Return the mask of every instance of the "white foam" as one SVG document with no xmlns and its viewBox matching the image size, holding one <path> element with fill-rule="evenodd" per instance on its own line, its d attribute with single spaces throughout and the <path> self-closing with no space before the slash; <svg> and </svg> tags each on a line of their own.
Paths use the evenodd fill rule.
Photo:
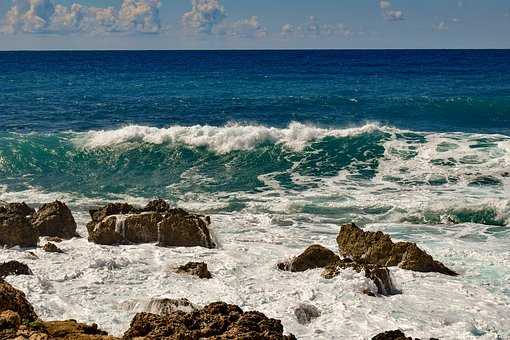
<svg viewBox="0 0 510 340">
<path fill-rule="evenodd" d="M 329 129 L 293 122 L 286 128 L 279 128 L 254 125 L 231 124 L 221 127 L 205 125 L 185 126 L 173 126 L 166 128 L 161 128 L 133 125 L 114 130 L 91 131 L 83 135 L 78 136 L 75 140 L 78 145 L 87 148 L 98 148 L 136 142 L 143 142 L 153 144 L 176 143 L 183 144 L 193 147 L 206 147 L 218 153 L 223 154 L 238 150 L 249 150 L 262 143 L 269 142 L 283 145 L 293 150 L 302 150 L 309 142 L 330 136 L 337 137 L 343 137 L 372 132 L 383 128 L 376 124 L 367 124 L 360 127 L 341 129 Z"/>
</svg>

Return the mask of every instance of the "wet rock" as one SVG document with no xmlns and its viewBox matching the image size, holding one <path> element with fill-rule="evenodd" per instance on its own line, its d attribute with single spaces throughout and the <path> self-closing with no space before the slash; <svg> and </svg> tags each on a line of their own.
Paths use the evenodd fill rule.
<svg viewBox="0 0 510 340">
<path fill-rule="evenodd" d="M 39 237 L 37 229 L 32 224 L 30 220 L 24 215 L 17 214 L 10 212 L 0 213 L 0 245 L 10 247 L 18 246 L 23 247 L 36 247 Z"/>
<path fill-rule="evenodd" d="M 159 223 L 159 240 L 158 245 L 165 247 L 193 247 L 198 246 L 208 248 L 214 248 L 215 244 L 212 240 L 208 227 L 207 219 L 202 216 L 190 214 L 184 211 L 178 210 L 176 209 L 175 211 L 165 214 L 165 218 Z"/>
<path fill-rule="evenodd" d="M 58 201 L 45 204 L 40 207 L 34 215 L 32 219 L 32 223 L 39 231 L 40 236 L 46 236 L 59 237 L 65 239 L 73 238 L 76 234 L 76 223 L 70 210 L 65 203 Z"/>
<path fill-rule="evenodd" d="M 199 215 L 191 214 L 181 209 L 170 209 L 166 202 L 158 200 L 151 202 L 143 209 L 138 209 L 128 204 L 109 204 L 103 208 L 89 211 L 93 220 L 87 224 L 87 228 L 89 236 L 89 241 L 100 244 L 109 245 L 128 243 L 148 243 L 157 242 L 161 246 L 200 246 L 211 248 L 215 247 L 209 232 L 207 218 Z M 148 210 L 158 210 L 157 212 Z"/>
<path fill-rule="evenodd" d="M 59 237 L 47 237 L 46 240 L 47 241 L 49 242 L 60 243 L 64 240 L 63 239 Z"/>
<path fill-rule="evenodd" d="M 186 264 L 177 268 L 176 272 L 182 274 L 186 274 L 196 276 L 202 279 L 208 279 L 213 278 L 211 274 L 208 270 L 207 264 L 202 262 L 190 262 Z"/>
<path fill-rule="evenodd" d="M 25 264 L 21 263 L 17 261 L 11 261 L 0 264 L 0 278 L 3 278 L 10 275 L 33 275 L 33 274 L 29 267 Z"/>
<path fill-rule="evenodd" d="M 147 212 L 154 212 L 163 213 L 168 211 L 172 208 L 170 206 L 165 200 L 161 199 L 157 199 L 157 200 L 150 201 L 143 210 Z"/>
<path fill-rule="evenodd" d="M 59 339 L 66 340 L 113 340 L 118 338 L 108 336 L 106 332 L 99 330 L 97 324 L 88 325 L 76 322 L 75 320 L 45 322 L 40 320 L 28 324 L 19 326 L 17 330 L 12 331 L 1 335 L 6 335 L 9 339 L 14 338 L 18 339 L 41 340 L 55 340 Z"/>
<path fill-rule="evenodd" d="M 144 309 L 145 312 L 150 313 L 161 315 L 169 315 L 177 311 L 189 313 L 194 311 L 198 309 L 188 300 L 184 298 L 180 299 L 166 299 L 151 299 L 147 305 Z"/>
<path fill-rule="evenodd" d="M 0 331 L 8 329 L 16 329 L 20 326 L 21 322 L 21 319 L 18 313 L 15 312 L 10 310 L 6 310 L 1 312 L 0 313 Z"/>
<path fill-rule="evenodd" d="M 379 334 L 373 337 L 372 340 L 421 340 L 419 339 L 414 339 L 411 337 L 407 337 L 402 331 L 398 330 L 394 330 L 390 331 L 387 331 Z M 430 340 L 439 340 L 434 338 L 430 338 Z"/>
<path fill-rule="evenodd" d="M 318 308 L 312 305 L 308 304 L 300 304 L 294 311 L 294 313 L 299 323 L 304 325 L 308 324 L 314 319 L 320 317 L 321 313 Z"/>
<path fill-rule="evenodd" d="M 138 337 L 145 337 L 151 339 L 200 339 L 204 338 L 227 339 L 259 339 L 290 340 L 296 338 L 292 335 L 283 335 L 283 326 L 279 320 L 267 318 L 264 314 L 257 312 L 243 312 L 238 306 L 217 302 L 206 306 L 202 309 L 189 313 L 178 311 L 165 316 L 148 313 L 138 313 L 132 321 L 130 327 L 124 335 L 124 339 L 130 339 Z"/>
<path fill-rule="evenodd" d="M 320 245 L 312 245 L 306 249 L 303 253 L 293 259 L 288 263 L 279 263 L 277 267 L 281 270 L 285 270 L 295 272 L 300 272 L 305 271 L 310 269 L 321 268 L 325 267 L 329 264 L 338 260 L 339 260 L 339 256 L 332 251 Z"/>
<path fill-rule="evenodd" d="M 28 301 L 24 293 L 16 289 L 8 283 L 0 279 L 0 312 L 7 311 L 9 310 L 17 313 L 23 322 L 31 322 L 36 320 L 37 316 L 32 306 Z"/>
<path fill-rule="evenodd" d="M 394 285 L 388 268 L 378 265 L 356 262 L 349 259 L 340 259 L 325 267 L 324 271 L 320 275 L 327 279 L 331 279 L 337 276 L 342 270 L 351 269 L 360 272 L 364 272 L 365 276 L 373 281 L 377 288 L 377 293 L 381 295 L 389 295 L 398 294 L 399 292 Z"/>
<path fill-rule="evenodd" d="M 428 254 L 419 248 L 414 243 L 406 242 L 401 242 L 393 243 L 389 236 L 379 231 L 377 232 L 364 231 L 354 224 L 346 224 L 342 226 L 337 238 L 337 241 L 341 256 L 349 257 L 358 262 L 372 264 L 383 266 L 398 266 L 404 269 L 422 272 L 436 272 L 454 276 L 458 274 L 448 268 L 441 263 L 435 260 Z"/>
<path fill-rule="evenodd" d="M 64 253 L 61 249 L 57 247 L 54 243 L 48 242 L 43 246 L 43 250 L 46 252 L 53 253 Z"/>
<path fill-rule="evenodd" d="M 6 203 L 2 205 L 0 203 L 0 213 L 7 214 L 11 214 L 25 216 L 30 216 L 34 214 L 36 210 L 30 207 L 24 202 L 21 203 Z"/>
</svg>

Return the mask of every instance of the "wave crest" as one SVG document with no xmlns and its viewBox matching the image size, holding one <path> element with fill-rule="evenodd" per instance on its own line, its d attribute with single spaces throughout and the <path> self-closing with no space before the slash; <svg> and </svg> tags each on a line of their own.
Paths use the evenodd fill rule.
<svg viewBox="0 0 510 340">
<path fill-rule="evenodd" d="M 76 143 L 83 147 L 92 149 L 131 143 L 143 142 L 153 144 L 182 144 L 194 147 L 206 147 L 220 154 L 241 150 L 250 150 L 261 144 L 268 142 L 282 145 L 294 151 L 300 151 L 309 143 L 327 137 L 347 137 L 387 129 L 374 123 L 367 124 L 359 127 L 340 129 L 330 129 L 317 127 L 296 122 L 291 122 L 287 128 L 280 128 L 252 125 L 230 124 L 220 127 L 205 125 L 183 126 L 173 126 L 166 128 L 162 128 L 134 125 L 127 126 L 113 130 L 90 131 L 76 138 Z"/>
</svg>

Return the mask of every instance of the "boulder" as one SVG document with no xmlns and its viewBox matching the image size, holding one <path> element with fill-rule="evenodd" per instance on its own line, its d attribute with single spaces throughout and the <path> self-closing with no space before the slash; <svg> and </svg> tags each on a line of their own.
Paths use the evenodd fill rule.
<svg viewBox="0 0 510 340">
<path fill-rule="evenodd" d="M 176 272 L 181 274 L 185 274 L 189 275 L 196 276 L 202 279 L 208 279 L 213 278 L 211 274 L 208 270 L 207 264 L 202 262 L 190 262 L 186 264 L 177 268 Z"/>
<path fill-rule="evenodd" d="M 387 296 L 400 293 L 395 287 L 391 278 L 391 275 L 388 268 L 378 265 L 356 262 L 348 259 L 340 259 L 328 265 L 321 274 L 321 276 L 327 279 L 331 279 L 337 276 L 342 270 L 351 269 L 360 272 L 364 272 L 365 276 L 373 281 L 377 288 L 377 292 L 378 294 Z"/>
<path fill-rule="evenodd" d="M 28 247 L 36 247 L 39 237 L 37 229 L 33 227 L 31 221 L 25 215 L 9 212 L 4 213 L 0 213 L 0 246 L 15 247 L 13 246 Z"/>
<path fill-rule="evenodd" d="M 26 216 L 30 216 L 34 214 L 36 210 L 30 207 L 24 202 L 21 203 L 6 203 L 2 205 L 0 205 L 0 214 L 6 214 L 4 213 L 10 214 Z"/>
<path fill-rule="evenodd" d="M 23 322 L 31 322 L 36 320 L 37 316 L 32 306 L 28 301 L 24 293 L 18 290 L 13 287 L 8 283 L 1 279 L 0 280 L 0 312 L 11 311 L 17 313 L 22 321 Z"/>
<path fill-rule="evenodd" d="M 14 312 L 10 310 L 7 310 L 0 312 L 0 331 L 2 331 L 8 329 L 16 329 L 20 326 L 21 322 L 21 319 L 18 313 Z"/>
<path fill-rule="evenodd" d="M 404 269 L 422 272 L 435 272 L 455 276 L 459 275 L 441 263 L 435 260 L 428 254 L 424 251 L 418 248 L 416 244 L 408 242 L 401 242 L 393 243 L 390 237 L 380 231 L 376 232 L 364 231 L 354 224 L 346 224 L 342 226 L 337 238 L 337 241 L 341 256 L 349 257 L 357 262 L 373 264 L 383 266 L 398 266 Z"/>
<path fill-rule="evenodd" d="M 312 305 L 308 304 L 301 304 L 295 308 L 294 313 L 299 323 L 304 325 L 308 324 L 314 319 L 320 317 L 321 313 L 318 308 Z"/>
<path fill-rule="evenodd" d="M 59 237 L 65 239 L 73 238 L 76 234 L 76 223 L 70 210 L 65 203 L 58 201 L 42 205 L 32 217 L 32 223 L 39 231 L 39 236 L 46 236 Z"/>
<path fill-rule="evenodd" d="M 133 319 L 129 328 L 124 335 L 124 339 L 132 339 L 138 337 L 143 337 L 151 339 L 185 339 L 196 340 L 204 338 L 229 339 L 257 339 L 290 340 L 296 338 L 292 335 L 284 335 L 282 323 L 278 320 L 267 318 L 264 314 L 257 312 L 243 312 L 238 306 L 217 302 L 206 306 L 202 309 L 188 313 L 177 311 L 165 316 L 148 313 L 138 313 Z"/>
<path fill-rule="evenodd" d="M 21 263 L 17 261 L 11 261 L 0 264 L 0 278 L 3 278 L 10 275 L 33 275 L 33 274 L 29 267 L 25 264 Z"/>
<path fill-rule="evenodd" d="M 164 200 L 151 201 L 144 209 L 139 209 L 127 204 L 109 204 L 102 208 L 89 211 L 92 219 L 87 225 L 89 241 L 100 244 L 109 245 L 128 243 L 148 243 L 157 242 L 161 246 L 200 246 L 210 248 L 215 247 L 208 229 L 208 219 L 200 215 L 191 214 L 181 209 L 171 209 Z"/>
<path fill-rule="evenodd" d="M 43 246 L 43 250 L 46 252 L 53 253 L 62 253 L 64 252 L 53 243 L 49 242 Z"/>
<path fill-rule="evenodd" d="M 332 251 L 320 245 L 316 244 L 308 247 L 303 253 L 293 259 L 289 262 L 278 263 L 277 267 L 281 270 L 285 270 L 295 272 L 300 272 L 305 271 L 310 269 L 321 268 L 325 267 L 331 263 L 339 260 L 339 256 Z"/>
</svg>

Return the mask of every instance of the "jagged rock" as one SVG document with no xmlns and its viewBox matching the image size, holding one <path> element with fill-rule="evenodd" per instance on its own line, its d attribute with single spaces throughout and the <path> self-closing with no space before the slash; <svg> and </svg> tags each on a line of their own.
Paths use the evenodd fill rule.
<svg viewBox="0 0 510 340">
<path fill-rule="evenodd" d="M 207 264 L 202 262 L 190 262 L 182 266 L 179 266 L 176 271 L 178 273 L 191 275 L 196 276 L 202 279 L 208 279 L 212 278 L 212 274 L 208 271 Z"/>
<path fill-rule="evenodd" d="M 338 260 L 339 260 L 339 256 L 332 251 L 320 245 L 312 245 L 306 249 L 303 253 L 293 259 L 288 263 L 279 263 L 277 267 L 281 270 L 285 270 L 295 272 L 300 272 L 305 271 L 309 269 L 320 268 L 324 268 L 329 264 Z"/>
<path fill-rule="evenodd" d="M 88 325 L 76 322 L 75 320 L 59 321 L 53 321 L 47 322 L 39 320 L 25 325 L 21 325 L 17 328 L 0 334 L 0 339 L 15 339 L 44 340 L 56 340 L 60 339 L 65 340 L 113 340 L 118 338 L 108 336 L 106 332 L 99 330 L 96 324 Z"/>
<path fill-rule="evenodd" d="M 33 274 L 29 267 L 25 264 L 21 263 L 17 261 L 11 261 L 0 264 L 0 278 L 3 278 L 10 275 L 33 275 Z"/>
<path fill-rule="evenodd" d="M 30 216 L 34 214 L 36 210 L 30 207 L 24 202 L 21 203 L 7 203 L 3 205 L 0 205 L 0 214 L 10 214 L 26 216 Z"/>
<path fill-rule="evenodd" d="M 422 272 L 437 272 L 448 275 L 454 276 L 458 274 L 448 268 L 441 263 L 435 260 L 428 254 L 416 246 L 416 244 L 408 242 L 401 242 L 393 243 L 389 236 L 379 231 L 377 232 L 364 231 L 354 224 L 346 224 L 342 226 L 337 238 L 337 241 L 341 256 L 349 257 L 358 262 L 376 264 L 382 266 L 398 266 L 404 269 Z"/>
<path fill-rule="evenodd" d="M 198 309 L 188 300 L 184 298 L 178 299 L 166 299 L 151 299 L 147 305 L 144 309 L 145 312 L 150 313 L 161 315 L 169 315 L 177 311 L 182 311 L 188 313 Z"/>
<path fill-rule="evenodd" d="M 39 237 L 37 229 L 33 227 L 32 222 L 24 215 L 18 214 L 11 212 L 7 212 L 5 213 L 0 213 L 0 245 L 10 247 L 16 246 L 25 247 L 36 247 Z"/>
<path fill-rule="evenodd" d="M 283 335 L 283 326 L 279 320 L 267 318 L 264 314 L 257 312 L 243 312 L 238 306 L 217 302 L 206 306 L 202 309 L 189 313 L 177 311 L 165 316 L 148 313 L 138 313 L 132 321 L 130 327 L 124 335 L 124 339 L 130 339 L 138 337 L 145 337 L 149 339 L 185 339 L 196 340 L 204 338 L 215 339 L 258 339 L 289 340 L 296 338 L 292 335 Z"/>
<path fill-rule="evenodd" d="M 314 319 L 320 317 L 321 313 L 318 308 L 312 305 L 308 304 L 300 304 L 294 311 L 294 313 L 299 323 L 304 325 L 308 324 Z"/>
<path fill-rule="evenodd" d="M 214 248 L 215 244 L 212 240 L 208 227 L 208 221 L 201 216 L 190 214 L 182 210 L 176 210 L 169 214 L 165 214 L 165 218 L 159 223 L 159 239 L 158 246 L 192 247 L 199 246 L 207 248 Z"/>
<path fill-rule="evenodd" d="M 70 239 L 76 235 L 76 223 L 70 210 L 65 203 L 58 201 L 45 204 L 41 206 L 33 216 L 32 221 L 33 224 L 39 231 L 40 236 L 52 236 L 60 237 L 64 239 Z"/>
<path fill-rule="evenodd" d="M 200 246 L 211 248 L 215 246 L 209 233 L 207 219 L 202 216 L 189 213 L 181 209 L 171 209 L 166 202 L 160 200 L 150 202 L 145 209 L 138 209 L 128 204 L 109 204 L 103 208 L 90 211 L 92 221 L 87 224 L 90 241 L 100 244 L 109 245 L 128 243 L 144 243 L 157 242 L 161 246 Z"/>
<path fill-rule="evenodd" d="M 16 329 L 20 326 L 21 322 L 21 319 L 18 313 L 14 312 L 10 310 L 6 310 L 1 312 L 0 313 L 0 331 L 8 329 Z"/>
<path fill-rule="evenodd" d="M 46 252 L 55 253 L 62 253 L 64 252 L 53 243 L 49 242 L 43 246 L 43 250 Z"/>
<path fill-rule="evenodd" d="M 390 295 L 397 294 L 398 292 L 394 285 L 388 268 L 382 266 L 371 264 L 355 262 L 350 259 L 340 259 L 325 267 L 324 271 L 320 275 L 327 279 L 331 279 L 338 275 L 343 270 L 348 269 L 352 269 L 358 272 L 364 272 L 365 276 L 373 281 L 377 288 L 377 293 L 383 295 Z"/>
<path fill-rule="evenodd" d="M 37 316 L 33 308 L 26 298 L 25 294 L 11 286 L 10 284 L 1 279 L 0 280 L 0 312 L 9 310 L 18 313 L 23 323 L 24 322 L 31 322 L 36 320 Z"/>
</svg>

